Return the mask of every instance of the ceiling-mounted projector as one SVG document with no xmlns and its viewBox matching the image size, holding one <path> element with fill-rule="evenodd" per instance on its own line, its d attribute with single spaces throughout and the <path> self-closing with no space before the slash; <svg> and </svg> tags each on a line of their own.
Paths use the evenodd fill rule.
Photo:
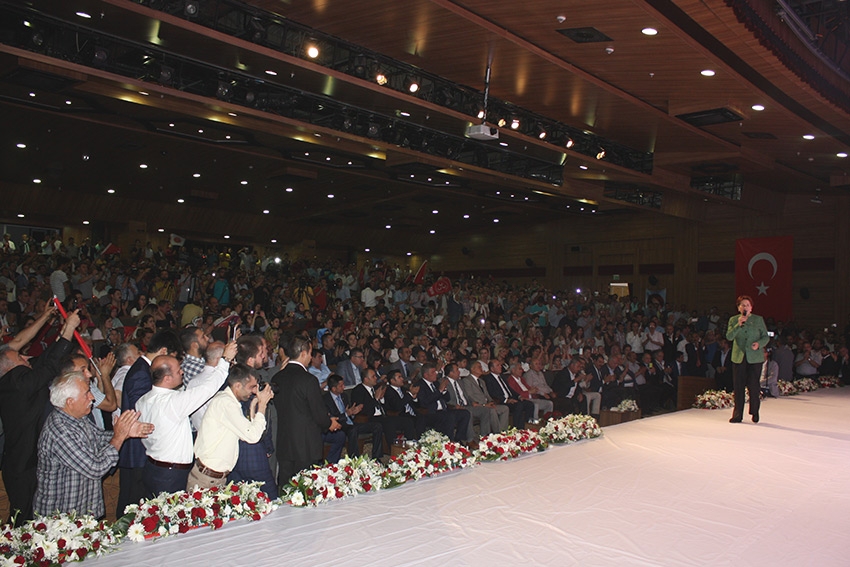
<svg viewBox="0 0 850 567">
<path fill-rule="evenodd" d="M 474 125 L 468 126 L 466 133 L 466 137 L 478 140 L 485 141 L 497 140 L 499 137 L 498 127 L 482 124 L 480 125 Z"/>
</svg>

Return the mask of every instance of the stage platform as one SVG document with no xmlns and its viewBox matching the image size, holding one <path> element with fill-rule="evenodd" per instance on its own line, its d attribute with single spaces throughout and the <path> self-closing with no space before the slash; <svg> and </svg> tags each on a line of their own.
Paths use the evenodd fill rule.
<svg viewBox="0 0 850 567">
<path fill-rule="evenodd" d="M 124 543 L 122 551 L 84 562 L 91 567 L 177 565 L 182 567 L 215 565 L 362 566 L 486 566 L 519 565 L 570 566 L 834 566 L 850 564 L 850 542 L 846 528 L 850 491 L 850 387 L 763 401 L 761 423 L 728 424 L 731 410 L 686 410 L 607 427 L 602 437 L 501 463 L 488 463 L 392 489 L 306 509 L 283 507 L 258 523 L 236 522 L 216 532 L 205 529 L 155 542 Z"/>
</svg>

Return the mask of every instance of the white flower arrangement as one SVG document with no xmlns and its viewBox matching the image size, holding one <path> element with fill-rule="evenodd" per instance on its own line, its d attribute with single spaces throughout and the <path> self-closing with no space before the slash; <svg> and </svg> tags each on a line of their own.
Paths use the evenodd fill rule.
<svg viewBox="0 0 850 567">
<path fill-rule="evenodd" d="M 733 394 L 722 390 L 707 390 L 707 391 L 697 396 L 693 405 L 694 408 L 705 409 L 722 409 L 731 408 L 734 404 L 734 398 Z"/>
<path fill-rule="evenodd" d="M 383 465 L 365 456 L 345 457 L 337 463 L 302 471 L 291 480 L 289 485 L 283 489 L 282 500 L 294 506 L 314 506 L 326 501 L 340 499 L 360 493 L 380 490 L 383 486 Z"/>
<path fill-rule="evenodd" d="M 473 453 L 478 460 L 489 461 L 502 461 L 515 458 L 525 453 L 541 451 L 545 450 L 548 445 L 545 439 L 536 431 L 512 429 L 504 433 L 491 434 L 479 440 L 479 447 Z"/>
<path fill-rule="evenodd" d="M 817 390 L 820 387 L 817 381 L 811 378 L 802 378 L 794 382 L 796 387 L 799 392 L 808 392 Z"/>
<path fill-rule="evenodd" d="M 115 549 L 121 539 L 105 521 L 98 521 L 89 515 L 78 516 L 74 514 L 56 514 L 51 516 L 38 517 L 17 528 L 10 525 L 3 526 L 0 538 L 0 565 L 14 567 L 34 565 L 47 567 L 72 562 L 81 561 L 89 556 L 99 556 Z"/>
<path fill-rule="evenodd" d="M 449 441 L 447 437 L 441 436 L 446 441 L 443 443 L 433 442 L 433 439 L 426 441 L 424 434 L 420 444 L 391 459 L 384 471 L 384 487 L 389 488 L 398 486 L 407 482 L 431 476 L 459 468 L 471 467 L 477 463 L 477 459 L 466 447 Z"/>
<path fill-rule="evenodd" d="M 611 411 L 620 412 L 634 412 L 639 410 L 639 407 L 637 401 L 633 399 L 625 399 L 616 406 L 610 409 Z"/>
<path fill-rule="evenodd" d="M 835 376 L 819 376 L 818 381 L 821 388 L 835 388 L 842 387 L 840 380 Z"/>
<path fill-rule="evenodd" d="M 562 444 L 573 443 L 584 439 L 588 439 L 598 437 L 603 433 L 597 422 L 593 417 L 580 414 L 570 414 L 561 419 L 551 420 L 544 425 L 538 432 L 540 436 L 548 443 L 555 444 Z"/>
<path fill-rule="evenodd" d="M 795 385 L 795 383 L 791 381 L 779 380 L 777 383 L 780 394 L 784 396 L 796 395 L 800 392 Z"/>
<path fill-rule="evenodd" d="M 222 488 L 216 487 L 171 493 L 161 493 L 156 497 L 140 503 L 127 506 L 124 516 L 116 522 L 115 528 L 135 542 L 186 532 L 199 527 L 209 526 L 216 530 L 231 520 L 246 518 L 257 521 L 278 507 L 278 501 L 273 501 L 260 488 L 263 482 L 247 482 L 243 483 L 231 483 Z"/>
</svg>

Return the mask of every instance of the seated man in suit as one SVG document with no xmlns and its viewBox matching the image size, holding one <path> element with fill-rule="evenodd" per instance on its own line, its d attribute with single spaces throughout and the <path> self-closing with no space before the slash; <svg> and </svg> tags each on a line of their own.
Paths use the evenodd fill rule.
<svg viewBox="0 0 850 567">
<path fill-rule="evenodd" d="M 665 361 L 663 351 L 654 353 L 653 361 L 660 384 L 659 392 L 661 405 L 668 408 L 672 405 L 674 410 L 677 400 L 677 388 L 679 371 L 684 365 L 683 358 L 684 354 L 677 350 L 676 361 L 672 362 Z"/>
<path fill-rule="evenodd" d="M 464 393 L 468 399 L 475 404 L 486 407 L 490 412 L 490 418 L 489 418 L 491 433 L 505 432 L 508 428 L 509 422 L 509 408 L 505 405 L 497 405 L 488 393 L 486 384 L 483 377 L 488 371 L 487 365 L 482 361 L 475 361 L 470 369 L 469 375 L 462 378 L 461 383 Z M 481 436 L 485 435 L 482 429 Z"/>
<path fill-rule="evenodd" d="M 513 423 L 514 427 L 521 429 L 525 428 L 527 423 L 531 418 L 534 412 L 534 406 L 530 400 L 521 400 L 508 386 L 506 382 L 501 375 L 502 364 L 499 360 L 495 359 L 490 361 L 490 372 L 485 378 L 485 384 L 487 385 L 488 393 L 497 404 L 507 405 L 513 419 Z"/>
<path fill-rule="evenodd" d="M 342 377 L 346 388 L 351 388 L 361 383 L 362 379 L 362 374 L 367 366 L 366 359 L 363 351 L 358 348 L 352 348 L 349 355 L 349 360 L 344 360 L 339 362 L 336 369 L 336 373 Z"/>
<path fill-rule="evenodd" d="M 537 421 L 540 416 L 552 412 L 554 407 L 551 400 L 538 396 L 538 389 L 527 384 L 524 378 L 525 373 L 522 363 L 516 361 L 510 364 L 509 376 L 507 382 L 510 389 L 522 400 L 530 401 L 534 406 L 532 418 Z"/>
<path fill-rule="evenodd" d="M 342 377 L 336 374 L 332 374 L 327 378 L 328 391 L 324 393 L 323 397 L 330 415 L 337 418 L 342 426 L 342 430 L 348 437 L 348 455 L 353 457 L 359 455 L 359 449 L 358 440 L 360 435 L 370 433 L 372 437 L 372 459 L 379 459 L 383 454 L 382 448 L 383 444 L 383 428 L 381 423 L 374 421 L 362 421 L 355 423 L 353 417 L 359 414 L 363 408 L 363 404 L 356 404 L 346 405 L 343 399 L 343 395 L 345 386 Z"/>
<path fill-rule="evenodd" d="M 585 397 L 578 383 L 585 379 L 586 375 L 583 369 L 584 363 L 582 359 L 578 357 L 573 357 L 568 366 L 556 374 L 553 383 L 553 389 L 557 394 L 559 399 L 569 401 L 571 413 L 582 413 L 586 410 Z"/>
<path fill-rule="evenodd" d="M 449 407 L 468 411 L 472 417 L 479 420 L 479 430 L 482 437 L 490 434 L 492 431 L 490 420 L 490 408 L 485 407 L 484 405 L 476 404 L 466 397 L 461 385 L 460 378 L 460 370 L 457 364 L 451 363 L 445 367 L 445 374 L 448 379 Z M 466 438 L 468 440 L 472 440 L 476 438 L 473 426 L 473 420 L 470 418 Z"/>
<path fill-rule="evenodd" d="M 400 370 L 392 369 L 386 375 L 389 384 L 384 395 L 384 405 L 387 416 L 384 425 L 391 436 L 403 431 L 404 438 L 410 440 L 419 439 L 425 429 L 425 416 L 417 413 L 415 399 L 419 394 L 420 384 L 410 385 L 409 391 L 404 390 L 405 380 Z"/>
<path fill-rule="evenodd" d="M 732 378 L 731 342 L 724 338 L 720 342 L 720 348 L 716 351 L 713 359 L 711 363 L 714 369 L 714 376 L 716 385 L 718 389 L 731 392 L 733 387 Z"/>
<path fill-rule="evenodd" d="M 446 435 L 453 441 L 457 442 L 470 441 L 467 437 L 469 429 L 470 413 L 464 409 L 453 409 L 449 407 L 448 381 L 445 377 L 438 381 L 436 366 L 431 363 L 425 363 L 421 369 L 422 381 L 420 390 L 416 400 L 421 408 L 426 409 L 426 425 Z"/>
<path fill-rule="evenodd" d="M 379 424 L 389 447 L 393 441 L 394 429 L 391 434 L 389 430 L 393 424 L 386 424 L 387 416 L 383 401 L 387 385 L 379 384 L 377 372 L 371 368 L 366 368 L 362 375 L 362 382 L 351 390 L 351 404 L 363 406 L 355 422 L 369 422 Z M 380 453 L 379 457 L 383 455 L 383 443 L 377 443 Z M 373 457 L 376 450 L 373 445 Z"/>
</svg>

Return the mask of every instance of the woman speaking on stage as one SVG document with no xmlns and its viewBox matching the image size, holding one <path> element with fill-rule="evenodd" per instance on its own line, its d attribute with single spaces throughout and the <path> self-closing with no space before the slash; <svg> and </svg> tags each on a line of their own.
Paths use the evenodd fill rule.
<svg viewBox="0 0 850 567">
<path fill-rule="evenodd" d="M 762 365 L 764 361 L 764 349 L 770 339 L 762 316 L 752 314 L 753 306 L 752 298 L 746 295 L 738 296 L 736 303 L 739 314 L 730 318 L 727 327 L 726 337 L 732 344 L 733 381 L 734 395 L 734 408 L 730 423 L 738 423 L 742 422 L 745 399 L 745 389 L 749 391 L 749 412 L 754 423 L 759 423 L 760 391 L 759 382 Z"/>
</svg>

